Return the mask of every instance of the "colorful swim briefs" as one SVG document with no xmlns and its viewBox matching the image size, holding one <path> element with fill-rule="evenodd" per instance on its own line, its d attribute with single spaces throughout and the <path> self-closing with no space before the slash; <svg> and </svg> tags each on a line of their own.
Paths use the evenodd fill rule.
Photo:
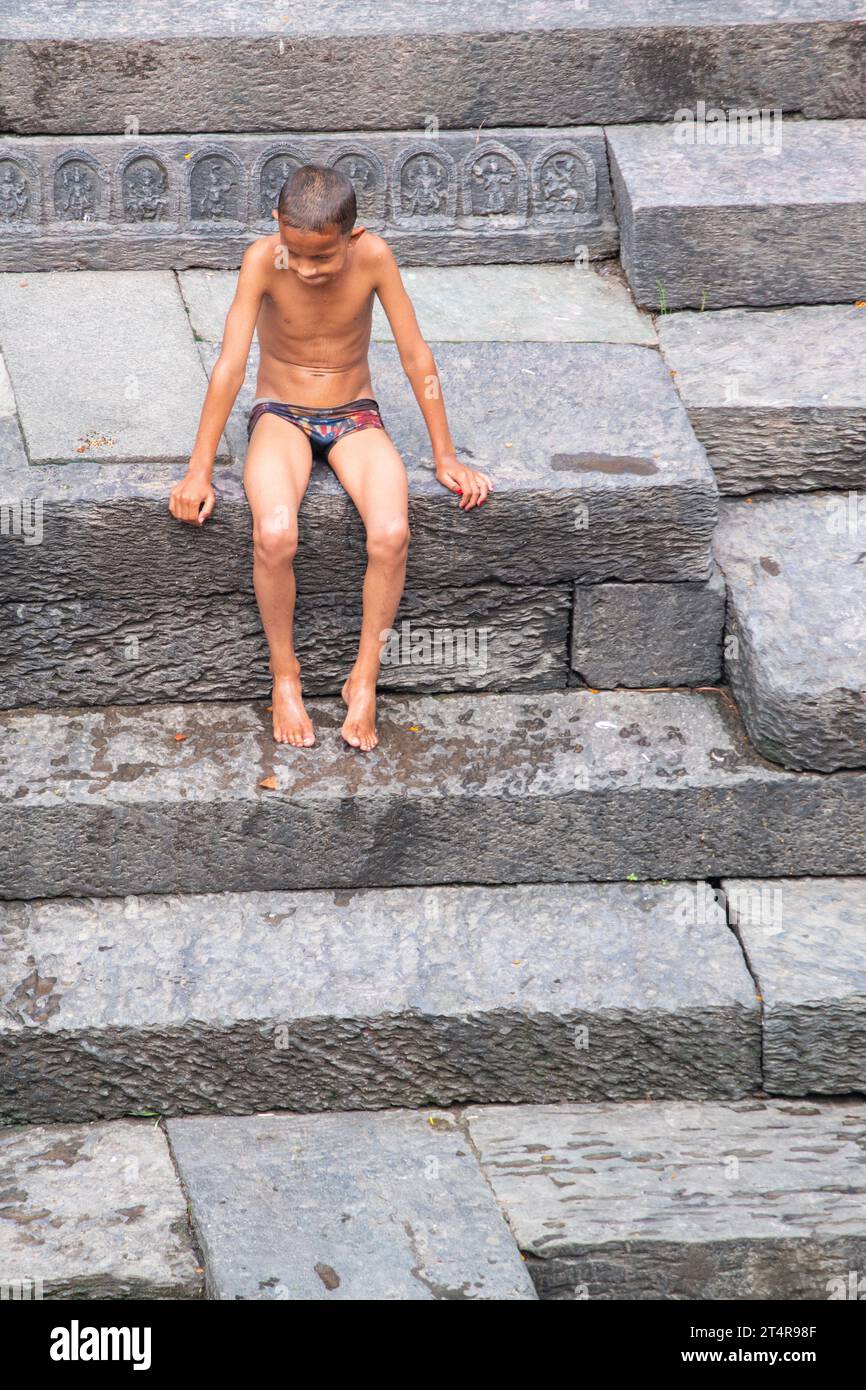
<svg viewBox="0 0 866 1390">
<path fill-rule="evenodd" d="M 341 406 L 322 409 L 313 409 L 258 397 L 253 403 L 248 420 L 247 431 L 249 440 L 256 424 L 263 414 L 272 413 L 300 428 L 311 442 L 313 457 L 327 462 L 331 448 L 343 436 L 354 431 L 371 428 L 384 429 L 377 401 L 368 398 L 356 400 Z"/>
</svg>

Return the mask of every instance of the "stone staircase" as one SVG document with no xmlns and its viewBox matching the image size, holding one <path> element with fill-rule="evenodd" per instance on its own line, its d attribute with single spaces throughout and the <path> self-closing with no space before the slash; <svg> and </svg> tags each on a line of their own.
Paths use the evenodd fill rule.
<svg viewBox="0 0 866 1390">
<path fill-rule="evenodd" d="M 854 1297 L 866 1263 L 862 1173 L 866 1143 L 866 315 L 863 271 L 866 23 L 856 0 L 750 0 L 641 3 L 359 4 L 265 9 L 165 1 L 139 19 L 94 2 L 46 18 L 0 6 L 0 1141 L 0 1284 L 56 1299 L 832 1299 Z M 327 470 L 316 470 L 302 514 L 297 635 L 320 740 L 312 753 L 273 745 L 241 472 L 256 360 L 224 434 L 215 517 L 199 532 L 171 522 L 166 491 L 186 461 L 242 248 L 262 230 L 274 182 L 306 158 L 338 163 L 357 183 L 364 220 L 392 242 L 439 366 L 458 453 L 494 474 L 497 492 L 480 514 L 463 515 L 433 479 L 428 442 L 383 316 L 376 315 L 371 366 L 384 417 L 408 464 L 412 535 L 407 589 L 382 681 L 381 747 L 362 758 L 340 742 L 337 694 L 358 625 L 365 538 L 353 509 Z M 772 109 L 753 142 L 714 144 L 712 104 Z M 699 116 L 688 144 L 680 115 Z"/>
</svg>

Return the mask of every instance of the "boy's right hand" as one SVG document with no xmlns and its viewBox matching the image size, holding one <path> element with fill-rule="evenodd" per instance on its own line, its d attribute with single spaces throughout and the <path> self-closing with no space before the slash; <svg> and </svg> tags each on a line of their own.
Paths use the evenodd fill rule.
<svg viewBox="0 0 866 1390">
<path fill-rule="evenodd" d="M 216 497 L 209 474 L 196 470 L 190 469 L 183 480 L 176 485 L 171 492 L 168 504 L 169 510 L 175 518 L 188 523 L 202 525 L 215 509 Z"/>
</svg>

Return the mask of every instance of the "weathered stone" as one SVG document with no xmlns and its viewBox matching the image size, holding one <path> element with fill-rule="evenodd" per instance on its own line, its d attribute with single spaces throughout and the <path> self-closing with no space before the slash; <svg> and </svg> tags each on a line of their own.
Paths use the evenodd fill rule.
<svg viewBox="0 0 866 1390">
<path fill-rule="evenodd" d="M 185 1198 L 174 1170 L 164 1136 L 152 1122 L 124 1121 L 111 1124 L 0 1129 L 0 1264 L 0 1280 L 4 1298 L 89 1299 L 192 1299 L 202 1297 L 203 1283 L 190 1236 Z"/>
<path fill-rule="evenodd" d="M 716 556 L 728 583 L 728 635 L 726 642 L 726 673 L 750 737 L 764 755 L 788 767 L 832 771 L 840 767 L 866 767 L 866 493 L 849 492 L 763 500 L 755 504 L 726 502 L 715 541 Z"/>
<path fill-rule="evenodd" d="M 613 583 L 575 586 L 571 657 L 572 668 L 586 684 L 594 688 L 711 685 L 720 681 L 722 668 L 722 642 L 725 618 L 725 585 L 717 571 L 706 583 L 629 584 Z"/>
<path fill-rule="evenodd" d="M 191 1204 L 192 1220 L 205 1257 L 209 1295 L 217 1299 L 274 1299 L 311 1301 L 528 1300 L 535 1299 L 534 1288 L 498 1206 L 453 1115 L 426 1111 L 393 1111 L 384 1113 L 171 1120 L 169 1138 Z"/>
<path fill-rule="evenodd" d="M 866 235 L 866 198 L 860 173 L 866 162 L 866 121 L 776 121 L 769 110 L 764 119 L 762 144 L 758 125 L 722 128 L 727 144 L 708 143 L 720 133 L 709 125 L 705 137 L 685 143 L 690 130 L 685 124 L 618 126 L 607 130 L 624 268 L 638 303 L 655 308 L 716 308 L 735 305 L 807 304 L 856 300 L 863 292 L 862 246 Z"/>
<path fill-rule="evenodd" d="M 603 131 L 597 127 L 488 129 L 482 142 L 476 129 L 316 134 L 118 135 L 122 121 L 109 138 L 0 139 L 0 269 L 19 271 L 76 269 L 131 270 L 197 266 L 237 267 L 252 235 L 274 232 L 272 214 L 282 185 L 293 169 L 309 161 L 336 165 L 356 183 L 360 222 L 385 235 L 401 261 L 411 264 L 516 261 L 585 261 L 615 256 L 620 242 L 613 210 Z M 278 131 L 286 129 L 283 111 Z"/>
<path fill-rule="evenodd" d="M 110 276 L 81 272 L 0 276 L 0 341 L 14 390 L 31 464 L 77 464 L 83 459 L 108 464 L 130 460 L 151 464 L 185 465 L 192 445 L 207 384 L 174 277 L 164 271 Z"/>
<path fill-rule="evenodd" d="M 866 819 L 866 774 L 851 772 L 828 777 L 788 773 L 758 758 L 722 696 L 691 693 L 573 692 L 561 694 L 387 697 L 380 702 L 380 748 L 368 757 L 347 748 L 338 735 L 344 709 L 338 701 L 310 703 L 321 745 L 311 752 L 272 743 L 271 716 L 260 706 L 220 704 L 5 713 L 0 720 L 0 894 L 8 898 L 186 892 L 473 882 L 484 883 L 755 876 L 840 875 L 860 872 Z"/>
<path fill-rule="evenodd" d="M 267 647 L 252 593 L 175 598 L 168 597 L 131 600 L 69 599 L 46 604 L 0 603 L 0 707 L 81 705 L 260 698 L 271 692 Z M 568 638 L 572 596 L 566 587 L 522 588 L 501 584 L 484 584 L 468 588 L 410 590 L 405 595 L 383 650 L 380 689 L 437 691 L 565 687 L 568 679 Z M 296 645 L 306 693 L 338 694 L 354 661 L 361 627 L 361 590 L 354 594 L 302 595 L 296 610 Z"/>
<path fill-rule="evenodd" d="M 480 1102 L 745 1096 L 760 1088 L 760 1016 L 753 984 L 713 890 L 701 883 L 407 889 L 43 901 L 0 906 L 0 1078 L 0 1112 L 6 1121 L 102 1118 L 148 1109 L 163 1114 L 378 1108 Z"/>
<path fill-rule="evenodd" d="M 82 131 L 113 133 L 128 128 L 131 112 L 145 130 L 223 130 L 228 112 L 233 129 L 339 130 L 349 111 L 358 128 L 465 126 L 659 120 L 702 97 L 745 106 L 768 104 L 818 117 L 864 114 L 862 6 L 855 0 L 738 0 L 720 9 L 704 0 L 648 0 L 636 9 L 611 0 L 576 7 L 572 0 L 546 0 L 542 6 L 502 0 L 489 9 L 459 0 L 431 7 L 404 0 L 307 5 L 285 0 L 277 7 L 252 7 L 237 0 L 160 0 L 140 15 L 124 16 L 105 0 L 83 7 L 43 12 L 16 7 L 5 15 L 0 73 L 4 104 L 2 128 L 22 133 Z"/>
<path fill-rule="evenodd" d="M 852 305 L 818 305 L 771 311 L 725 310 L 714 313 L 682 313 L 662 316 L 659 327 L 661 348 L 698 437 L 705 446 L 722 493 L 743 494 L 756 490 L 802 491 L 813 487 L 866 487 L 866 383 L 862 367 L 866 357 L 866 312 Z"/>
<path fill-rule="evenodd" d="M 523 586 L 600 579 L 683 580 L 707 577 L 718 501 L 714 478 L 657 352 L 630 345 L 481 343 L 438 345 L 436 355 L 458 454 L 493 475 L 497 492 L 482 509 L 466 514 L 433 476 L 429 438 L 392 344 L 375 344 L 371 354 L 374 385 L 385 421 L 406 462 L 410 480 L 409 588 L 439 587 L 444 574 L 455 587 L 497 581 Z M 123 470 L 84 461 L 69 468 L 28 468 L 12 437 L 0 464 L 0 516 L 24 502 L 41 505 L 41 544 L 8 544 L 0 571 L 0 600 L 55 602 L 60 598 L 204 595 L 248 590 L 250 570 L 249 515 L 237 463 L 218 467 L 214 480 L 220 499 L 214 517 L 202 528 L 185 526 L 169 517 L 166 497 L 179 472 L 130 461 Z M 325 593 L 358 591 L 366 562 L 363 528 L 354 507 L 326 466 L 317 466 L 301 512 L 300 549 L 296 568 L 299 591 Z M 255 390 L 249 379 L 226 430 L 228 443 L 241 453 L 245 441 L 244 419 Z M 543 412 L 527 408 L 527 400 L 544 402 Z"/>
<path fill-rule="evenodd" d="M 822 1300 L 849 1297 L 850 1272 L 863 1270 L 866 1259 L 866 1219 L 862 1199 L 866 1104 L 752 1101 L 735 1104 L 630 1104 L 472 1109 L 465 1116 L 473 1144 L 527 1262 L 540 1296 L 547 1299 L 664 1300 Z"/>
<path fill-rule="evenodd" d="M 731 918 L 746 951 L 763 1001 L 763 1078 L 766 1091 L 785 1095 L 866 1093 L 866 881 L 862 878 L 800 878 L 773 882 L 728 879 L 724 883 Z"/>
<path fill-rule="evenodd" d="M 401 276 L 411 297 L 422 333 L 429 342 L 611 342 L 655 346 L 657 339 L 651 318 L 637 309 L 625 284 L 607 264 L 601 272 L 591 265 L 503 265 L 425 266 L 404 269 Z M 195 334 L 209 342 L 219 343 L 237 282 L 234 271 L 192 270 L 179 273 L 178 279 Z M 374 302 L 372 340 L 394 341 L 387 318 L 377 298 Z"/>
</svg>

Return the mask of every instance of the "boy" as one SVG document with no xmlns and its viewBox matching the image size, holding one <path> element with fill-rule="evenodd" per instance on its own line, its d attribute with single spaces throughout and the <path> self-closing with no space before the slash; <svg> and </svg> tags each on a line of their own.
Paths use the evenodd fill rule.
<svg viewBox="0 0 866 1390">
<path fill-rule="evenodd" d="M 423 414 L 431 440 L 437 480 L 460 497 L 464 511 L 483 504 L 492 485 L 487 475 L 462 464 L 455 455 L 432 353 L 422 337 L 393 254 L 381 238 L 356 225 L 356 198 L 351 180 L 333 168 L 309 164 L 295 171 L 282 187 L 275 216 L 278 233 L 255 240 L 244 255 L 218 361 L 213 369 L 186 478 L 172 490 L 168 508 L 176 519 L 201 526 L 215 508 L 211 471 L 219 440 L 243 379 L 253 332 L 257 327 L 260 350 L 256 400 L 249 416 L 244 485 L 253 516 L 254 586 L 271 657 L 274 738 L 280 742 L 308 748 L 316 739 L 302 700 L 300 670 L 293 648 L 295 585 L 292 563 L 296 547 L 298 511 L 310 478 L 313 457 L 328 462 L 355 504 L 365 524 L 368 560 L 363 589 L 363 622 L 357 658 L 341 693 L 348 710 L 341 732 L 348 745 L 367 752 L 377 745 L 375 699 L 383 635 L 393 624 L 403 589 L 409 540 L 407 479 L 403 462 L 385 430 L 372 391 L 368 361 L 374 293 L 378 295 L 389 320 L 404 369 Z"/>
</svg>

